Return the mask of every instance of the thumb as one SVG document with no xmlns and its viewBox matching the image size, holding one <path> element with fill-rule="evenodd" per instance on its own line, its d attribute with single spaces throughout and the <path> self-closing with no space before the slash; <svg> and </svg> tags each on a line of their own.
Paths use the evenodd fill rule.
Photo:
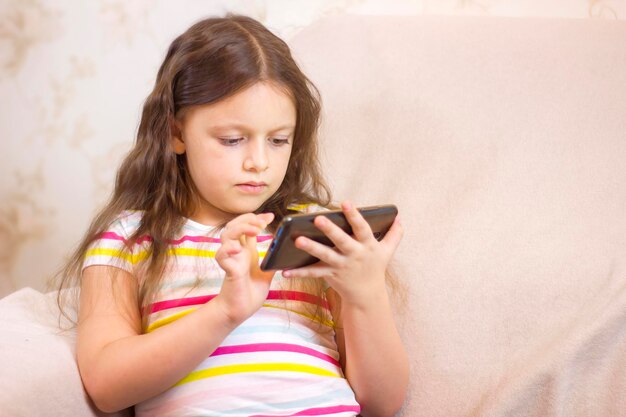
<svg viewBox="0 0 626 417">
<path fill-rule="evenodd" d="M 261 279 L 268 282 L 271 281 L 276 271 L 261 271 L 259 264 L 259 255 L 257 247 L 257 242 L 256 238 L 252 237 L 253 238 L 247 237 L 245 244 L 245 248 L 250 254 L 250 269 L 251 277 Z"/>
<path fill-rule="evenodd" d="M 381 241 L 390 252 L 391 253 L 395 252 L 402 238 L 403 234 L 403 229 L 400 223 L 399 216 L 396 216 L 392 225 L 389 230 Z"/>
<path fill-rule="evenodd" d="M 257 241 L 257 237 L 255 236 L 248 236 L 242 235 L 242 239 L 241 242 L 243 247 L 251 254 L 251 258 L 258 258 Z"/>
</svg>

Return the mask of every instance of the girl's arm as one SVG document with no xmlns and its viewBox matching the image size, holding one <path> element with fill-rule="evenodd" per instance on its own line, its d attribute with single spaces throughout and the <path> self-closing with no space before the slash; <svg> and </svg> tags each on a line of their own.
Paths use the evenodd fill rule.
<svg viewBox="0 0 626 417">
<path fill-rule="evenodd" d="M 342 361 L 344 372 L 362 408 L 361 415 L 365 417 L 374 416 L 393 416 L 401 407 L 404 401 L 408 383 L 409 369 L 407 356 L 394 322 L 386 291 L 382 290 L 379 297 L 371 298 L 369 306 L 348 305 L 342 302 L 337 292 L 330 288 L 326 294 L 332 310 L 336 327 L 336 338 Z"/>
<path fill-rule="evenodd" d="M 342 356 L 345 373 L 362 408 L 363 417 L 391 417 L 402 407 L 408 384 L 408 359 L 395 326 L 385 284 L 385 270 L 402 237 L 402 230 L 397 219 L 383 240 L 379 242 L 375 239 L 368 224 L 355 207 L 346 202 L 341 205 L 344 213 L 352 228 L 354 236 L 350 236 L 321 215 L 313 223 L 328 236 L 336 248 L 331 248 L 303 237 L 296 239 L 296 246 L 321 260 L 313 266 L 282 272 L 287 277 L 309 277 L 326 279 L 331 288 L 327 292 L 337 326 L 337 342 Z"/>
<path fill-rule="evenodd" d="M 81 301 L 76 354 L 81 377 L 86 390 L 97 407 L 104 412 L 113 412 L 126 408 L 163 392 L 184 377 L 215 349 L 237 324 L 225 315 L 217 297 L 194 312 L 148 334 L 141 334 L 141 319 L 137 305 L 137 282 L 128 272 L 108 266 L 91 266 L 84 270 L 81 291 Z"/>
<path fill-rule="evenodd" d="M 199 307 L 196 311 L 150 333 L 142 334 L 137 294 L 138 290 L 136 279 L 127 272 L 110 266 L 90 266 L 83 271 L 76 354 L 83 384 L 97 407 L 103 411 L 112 412 L 123 409 L 160 394 L 178 382 L 214 351 L 230 332 L 258 309 L 266 298 L 273 274 L 263 273 L 258 268 L 255 236 L 270 222 L 273 216 L 248 214 L 237 217 L 226 226 L 222 234 L 222 245 L 216 254 L 216 260 L 227 273 L 221 291 L 213 300 Z"/>
</svg>

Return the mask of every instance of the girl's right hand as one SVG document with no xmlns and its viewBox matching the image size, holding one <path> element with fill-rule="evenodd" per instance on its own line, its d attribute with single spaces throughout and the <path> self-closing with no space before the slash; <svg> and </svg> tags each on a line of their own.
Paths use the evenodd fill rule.
<svg viewBox="0 0 626 417">
<path fill-rule="evenodd" d="M 267 298 L 271 282 L 275 272 L 265 272 L 260 270 L 256 236 L 274 219 L 274 213 L 266 213 L 258 214 L 248 213 L 237 217 L 229 222 L 225 227 L 221 235 L 222 244 L 216 253 L 215 258 L 218 263 L 226 273 L 220 293 L 212 302 L 220 303 L 224 311 L 231 323 L 239 324 L 256 312 Z"/>
</svg>

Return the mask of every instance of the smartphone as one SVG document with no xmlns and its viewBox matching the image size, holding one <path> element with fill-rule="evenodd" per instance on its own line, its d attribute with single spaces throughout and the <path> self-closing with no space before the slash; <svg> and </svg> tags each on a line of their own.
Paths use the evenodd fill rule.
<svg viewBox="0 0 626 417">
<path fill-rule="evenodd" d="M 324 216 L 337 225 L 348 234 L 352 235 L 352 230 L 349 223 L 341 210 L 332 210 L 312 213 L 288 215 L 283 218 L 276 232 L 268 250 L 260 266 L 261 270 L 280 270 L 297 268 L 312 264 L 320 260 L 295 247 L 295 239 L 300 236 L 304 236 L 328 246 L 333 247 L 334 245 L 328 237 L 313 224 L 314 217 Z M 380 241 L 390 228 L 398 212 L 397 206 L 389 204 L 357 208 L 371 228 L 375 238 Z"/>
</svg>

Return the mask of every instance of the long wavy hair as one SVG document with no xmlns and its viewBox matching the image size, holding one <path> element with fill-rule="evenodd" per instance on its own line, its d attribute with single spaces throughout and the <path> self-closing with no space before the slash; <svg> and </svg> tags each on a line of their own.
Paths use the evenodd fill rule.
<svg viewBox="0 0 626 417">
<path fill-rule="evenodd" d="M 117 173 L 114 191 L 109 201 L 95 217 L 85 235 L 67 262 L 56 276 L 58 289 L 74 288 L 79 290 L 84 256 L 90 245 L 101 236 L 124 210 L 142 210 L 141 224 L 126 243 L 130 249 L 139 237 L 147 235 L 152 237 L 151 255 L 146 262 L 145 277 L 139 284 L 140 307 L 152 303 L 163 276 L 169 242 L 177 234 L 197 203 L 198 194 L 188 173 L 186 157 L 175 153 L 171 143 L 173 124 L 182 111 L 189 107 L 216 103 L 259 82 L 271 82 L 285 91 L 293 100 L 297 113 L 292 152 L 284 181 L 276 192 L 256 212 L 273 212 L 276 218 L 269 227 L 272 232 L 280 220 L 290 212 L 289 205 L 295 203 L 313 203 L 328 207 L 331 201 L 331 193 L 322 175 L 318 158 L 317 137 L 320 118 L 320 98 L 318 90 L 302 72 L 294 60 L 287 44 L 254 19 L 238 15 L 228 15 L 223 18 L 209 18 L 196 23 L 172 42 L 158 72 L 154 88 L 145 101 L 134 146 L 123 161 Z M 64 309 L 66 291 L 59 291 L 59 305 L 66 316 Z M 321 286 L 316 292 L 321 293 Z"/>
</svg>

